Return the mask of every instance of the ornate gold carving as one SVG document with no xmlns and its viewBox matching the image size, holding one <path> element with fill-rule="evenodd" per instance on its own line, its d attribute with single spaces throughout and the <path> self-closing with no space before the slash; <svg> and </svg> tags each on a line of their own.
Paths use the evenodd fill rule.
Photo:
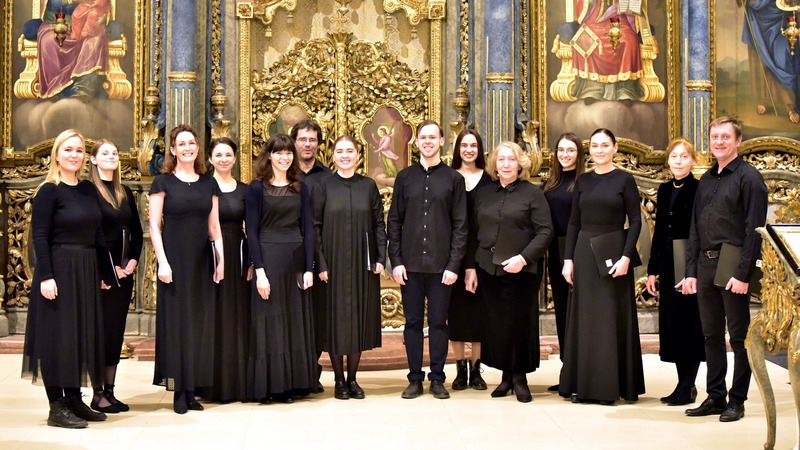
<svg viewBox="0 0 800 450">
<path fill-rule="evenodd" d="M 239 19 L 252 19 L 254 16 L 254 8 L 253 3 L 249 1 L 243 2 L 237 2 L 237 10 L 236 14 Z"/>
<path fill-rule="evenodd" d="M 710 79 L 713 89 L 709 99 L 710 105 L 709 113 L 715 115 L 716 115 L 716 89 L 717 85 L 716 80 L 717 58 L 716 41 L 716 0 L 708 0 L 708 28 L 709 32 L 708 37 L 710 72 Z"/>
<path fill-rule="evenodd" d="M 431 14 L 432 19 L 430 26 L 430 82 L 429 87 L 430 91 L 429 106 L 430 118 L 438 123 L 441 123 L 443 98 L 442 93 L 443 62 L 442 53 L 443 40 L 442 29 L 442 21 L 444 18 L 444 1 L 430 0 L 432 14 L 436 8 L 432 5 L 441 3 L 441 14 L 435 16 Z"/>
<path fill-rule="evenodd" d="M 406 14 L 411 25 L 418 25 L 422 19 L 428 17 L 428 0 L 383 0 L 383 7 L 386 12 L 391 13 L 402 9 Z M 431 3 L 435 3 L 432 0 Z"/>
<path fill-rule="evenodd" d="M 141 181 L 141 174 L 136 168 L 131 166 L 127 164 L 120 164 L 120 172 L 121 180 L 126 181 Z"/>
<path fill-rule="evenodd" d="M 175 82 L 191 82 L 193 83 L 197 81 L 197 72 L 173 71 L 167 74 L 168 80 Z"/>
<path fill-rule="evenodd" d="M 252 106 L 250 73 L 250 29 L 251 25 L 249 19 L 253 19 L 253 7 L 251 2 L 239 2 L 237 6 L 237 12 L 239 33 L 238 37 L 239 65 L 239 96 L 240 110 L 239 114 L 240 160 L 240 180 L 246 183 L 250 182 L 252 178 L 252 157 L 253 153 L 251 120 L 246 120 L 251 116 Z"/>
<path fill-rule="evenodd" d="M 528 31 L 530 26 L 528 18 L 528 0 L 521 0 L 520 7 L 520 95 L 520 111 L 523 115 L 527 115 L 528 105 L 528 73 L 529 69 L 528 56 L 529 52 Z"/>
<path fill-rule="evenodd" d="M 2 41 L 0 44 L 0 51 L 2 51 L 0 58 L 3 62 L 0 66 L 0 72 L 2 75 L 2 82 L 0 82 L 0 121 L 0 144 L 4 148 L 3 158 L 8 157 L 8 149 L 12 149 L 12 121 L 11 117 L 12 71 L 12 25 L 13 3 L 4 1 L 0 7 L 3 15 L 2 20 Z"/>
<path fill-rule="evenodd" d="M 383 327 L 399 328 L 405 324 L 404 313 L 401 298 L 401 292 L 397 289 L 381 289 L 381 323 Z"/>
<path fill-rule="evenodd" d="M 31 205 L 34 189 L 26 189 L 22 190 L 10 189 L 8 193 L 8 256 L 6 276 L 6 305 L 12 307 L 27 307 L 29 300 L 29 295 L 32 282 L 32 271 L 30 255 L 32 243 L 30 239 L 30 231 Z"/>
<path fill-rule="evenodd" d="M 144 258 L 145 262 L 144 279 L 142 297 L 143 308 L 147 310 L 155 310 L 157 301 L 157 262 L 155 253 L 152 248 L 151 244 L 148 241 L 145 245 L 145 256 Z"/>
<path fill-rule="evenodd" d="M 712 82 L 709 80 L 688 80 L 685 84 L 687 90 L 692 91 L 711 91 L 713 88 Z"/>
<path fill-rule="evenodd" d="M 212 85 L 210 101 L 214 126 L 212 130 L 212 138 L 225 137 L 229 137 L 230 133 L 230 120 L 224 118 L 224 109 L 227 99 L 224 93 L 224 89 L 221 76 L 222 69 L 221 56 L 221 0 L 213 0 L 211 8 L 212 14 L 211 54 L 212 74 L 211 79 Z"/>
<path fill-rule="evenodd" d="M 23 165 L 17 166 L 10 168 L 4 168 L 0 169 L 1 179 L 11 179 L 20 180 L 44 175 L 48 172 L 50 157 L 42 157 L 39 164 Z"/>
<path fill-rule="evenodd" d="M 509 84 L 513 84 L 515 78 L 513 73 L 487 73 L 486 78 L 486 83 Z"/>
<path fill-rule="evenodd" d="M 542 166 L 543 158 L 541 147 L 539 145 L 538 128 L 539 130 L 539 122 L 534 120 L 529 120 L 525 122 L 525 129 L 523 133 L 523 140 L 527 145 L 527 152 L 531 161 L 531 176 L 535 177 L 538 176 L 539 171 Z"/>
<path fill-rule="evenodd" d="M 293 19 L 293 12 L 296 7 L 296 0 L 255 0 L 254 2 L 245 4 L 239 2 L 240 13 L 239 18 L 248 18 L 257 17 L 266 26 L 265 37 L 272 37 L 272 31 L 271 24 L 278 9 L 282 8 L 286 9 L 288 14 L 287 23 L 291 24 Z M 250 17 L 246 17 L 249 13 Z"/>
<path fill-rule="evenodd" d="M 774 248 L 768 241 L 764 241 L 762 247 L 762 268 L 763 272 L 761 296 L 764 308 L 756 314 L 749 329 L 758 333 L 765 345 L 766 352 L 773 353 L 788 347 L 791 333 L 800 323 L 800 312 L 797 301 L 799 299 L 796 281 L 788 279 L 785 267 Z"/>
<path fill-rule="evenodd" d="M 468 93 L 469 71 L 469 4 L 467 0 L 460 0 L 459 13 L 460 64 L 459 73 L 460 83 L 453 100 L 453 104 L 457 112 L 457 118 L 455 122 L 451 123 L 451 137 L 450 142 L 454 144 L 456 137 L 464 128 L 470 105 Z"/>
<path fill-rule="evenodd" d="M 429 4 L 428 13 L 428 20 L 444 20 L 446 17 L 446 0 L 428 0 L 428 6 Z"/>
</svg>

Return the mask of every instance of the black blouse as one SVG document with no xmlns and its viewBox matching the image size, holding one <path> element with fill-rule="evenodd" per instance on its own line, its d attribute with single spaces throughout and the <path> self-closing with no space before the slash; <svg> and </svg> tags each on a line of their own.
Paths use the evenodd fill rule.
<svg viewBox="0 0 800 450">
<path fill-rule="evenodd" d="M 135 199 L 132 192 L 127 186 L 122 186 L 126 197 L 117 210 L 101 196 L 97 195 L 102 215 L 102 224 L 106 243 L 111 252 L 115 264 L 120 265 L 123 256 L 129 259 L 139 260 L 143 244 L 143 231 Z M 123 229 L 127 229 L 129 239 L 127 255 L 122 255 L 122 245 Z M 113 181 L 103 181 L 103 186 L 98 186 L 97 189 L 105 189 L 113 198 Z"/>
</svg>

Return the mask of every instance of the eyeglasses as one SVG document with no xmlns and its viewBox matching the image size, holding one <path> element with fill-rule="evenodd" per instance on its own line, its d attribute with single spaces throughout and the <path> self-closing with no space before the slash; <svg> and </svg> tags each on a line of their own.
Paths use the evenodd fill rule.
<svg viewBox="0 0 800 450">
<path fill-rule="evenodd" d="M 570 148 L 558 147 L 557 149 L 557 153 L 563 153 L 570 154 L 577 153 L 577 149 L 575 148 Z"/>
<path fill-rule="evenodd" d="M 302 137 L 304 138 L 299 138 L 298 137 L 297 142 L 304 143 L 314 144 L 318 142 L 319 141 L 315 138 L 308 138 Z"/>
</svg>

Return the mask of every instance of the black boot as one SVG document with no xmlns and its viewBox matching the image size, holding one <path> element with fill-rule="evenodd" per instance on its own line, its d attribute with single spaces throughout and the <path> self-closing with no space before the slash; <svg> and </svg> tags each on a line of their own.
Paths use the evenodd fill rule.
<svg viewBox="0 0 800 450">
<path fill-rule="evenodd" d="M 463 390 L 467 388 L 468 384 L 467 374 L 468 372 L 467 363 L 466 359 L 456 360 L 457 373 L 455 378 L 451 386 L 453 390 Z"/>
<path fill-rule="evenodd" d="M 82 400 L 80 395 L 76 395 L 67 398 L 67 406 L 76 416 L 87 421 L 105 421 L 107 417 L 105 413 L 93 411 Z"/>
<path fill-rule="evenodd" d="M 481 362 L 479 358 L 474 364 L 474 366 L 470 359 L 469 366 L 469 385 L 472 389 L 479 390 L 487 390 L 487 385 L 481 375 Z"/>
<path fill-rule="evenodd" d="M 49 426 L 76 429 L 81 428 L 85 428 L 89 425 L 87 422 L 74 414 L 67 405 L 67 399 L 62 397 L 62 398 L 50 403 L 50 409 L 47 423 Z"/>
</svg>

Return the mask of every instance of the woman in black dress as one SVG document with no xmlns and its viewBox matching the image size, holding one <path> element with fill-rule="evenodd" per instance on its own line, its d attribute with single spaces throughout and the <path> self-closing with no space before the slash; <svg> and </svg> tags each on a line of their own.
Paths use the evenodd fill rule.
<svg viewBox="0 0 800 450">
<path fill-rule="evenodd" d="M 250 284 L 253 274 L 247 255 L 247 244 L 244 231 L 246 185 L 233 177 L 232 170 L 236 162 L 236 145 L 229 137 L 215 138 L 209 144 L 210 162 L 214 169 L 213 176 L 220 188 L 219 207 L 219 217 L 223 243 L 226 278 L 217 285 L 215 293 L 214 368 L 214 377 L 212 386 L 201 393 L 204 398 L 212 401 L 225 402 L 246 400 L 246 383 L 250 313 Z"/>
<path fill-rule="evenodd" d="M 515 142 L 502 142 L 489 157 L 487 172 L 495 179 L 494 183 L 483 187 L 476 193 L 472 221 L 476 226 L 470 228 L 470 233 L 465 280 L 467 290 L 474 292 L 479 285 L 482 289 L 486 312 L 483 360 L 487 365 L 502 370 L 502 383 L 491 393 L 491 397 L 503 397 L 513 389 L 518 402 L 530 402 L 532 398 L 525 375 L 538 369 L 540 359 L 538 315 L 538 295 L 541 278 L 539 262 L 547 250 L 553 231 L 549 208 L 541 189 L 526 180 L 530 177 L 531 160 Z"/>
<path fill-rule="evenodd" d="M 555 318 L 561 361 L 564 357 L 564 336 L 566 325 L 566 317 L 569 292 L 569 285 L 562 274 L 564 244 L 575 190 L 575 185 L 577 177 L 585 172 L 585 156 L 582 141 L 573 133 L 564 133 L 557 140 L 556 158 L 557 162 L 551 165 L 548 179 L 542 188 L 550 208 L 555 234 L 548 251 L 547 266 L 554 306 Z M 547 391 L 558 392 L 558 384 L 549 387 Z"/>
<path fill-rule="evenodd" d="M 648 268 L 647 290 L 652 295 L 659 297 L 659 322 L 660 356 L 663 361 L 674 362 L 678 373 L 678 383 L 673 393 L 659 400 L 670 405 L 684 405 L 695 402 L 697 393 L 695 381 L 701 361 L 705 361 L 704 337 L 702 331 L 696 294 L 685 295 L 681 293 L 683 279 L 676 280 L 674 270 L 673 240 L 688 239 L 696 190 L 699 181 L 690 173 L 695 161 L 695 151 L 691 143 L 683 139 L 676 139 L 667 147 L 668 165 L 674 177 L 670 182 L 662 183 L 658 188 L 656 219 Z"/>
<path fill-rule="evenodd" d="M 33 197 L 31 232 L 36 259 L 27 319 L 22 372 L 23 377 L 30 377 L 35 384 L 41 376 L 50 405 L 48 425 L 66 428 L 85 428 L 88 421 L 101 421 L 107 419 L 105 414 L 93 411 L 81 400 L 80 386 L 85 386 L 88 378 L 95 389 L 102 389 L 105 362 L 103 340 L 103 311 L 101 299 L 101 278 L 98 271 L 98 254 L 107 254 L 104 241 L 96 190 L 90 182 L 79 180 L 85 158 L 84 137 L 76 130 L 66 130 L 56 138 L 52 148 L 49 170 L 44 182 L 38 187 Z"/>
<path fill-rule="evenodd" d="M 104 384 L 101 390 L 95 392 L 91 407 L 96 410 L 107 413 L 115 413 L 129 411 L 129 406 L 117 399 L 114 394 L 115 381 L 125 329 L 126 321 L 134 286 L 133 274 L 136 268 L 143 242 L 143 232 L 134 196 L 129 188 L 121 184 L 119 170 L 119 153 L 117 147 L 109 140 L 101 140 L 96 142 L 91 152 L 90 179 L 98 191 L 105 242 L 111 253 L 119 285 L 112 285 L 110 289 L 102 291 L 105 344 L 105 363 Z"/>
<path fill-rule="evenodd" d="M 158 264 L 155 384 L 174 391 L 173 410 L 180 415 L 190 410 L 203 410 L 203 406 L 195 400 L 194 391 L 213 385 L 213 375 L 214 311 L 214 285 L 223 279 L 224 251 L 218 213 L 219 187 L 213 178 L 206 175 L 205 158 L 201 156 L 196 132 L 188 125 L 179 125 L 170 132 L 170 147 L 166 154 L 162 173 L 153 180 L 149 200 L 151 240 Z M 216 265 L 211 259 L 216 256 Z"/>
<path fill-rule="evenodd" d="M 480 287 L 474 293 L 467 291 L 465 283 L 456 282 L 453 286 L 448 313 L 448 327 L 449 337 L 456 361 L 457 373 L 452 385 L 452 389 L 461 390 L 471 387 L 477 390 L 485 390 L 487 386 L 481 375 L 481 344 L 484 332 L 485 307 Z M 467 209 L 468 217 L 472 217 L 475 193 L 482 187 L 492 182 L 491 178 L 485 170 L 486 164 L 482 139 L 474 129 L 464 129 L 456 138 L 451 166 L 464 176 L 467 193 Z M 465 342 L 470 342 L 471 352 L 469 361 L 465 356 Z M 463 263 L 458 277 L 464 279 L 465 267 Z M 475 223 L 470 223 L 470 228 L 474 227 Z"/>
<path fill-rule="evenodd" d="M 639 395 L 644 393 L 644 382 L 634 289 L 633 269 L 631 265 L 641 227 L 641 218 L 638 188 L 632 176 L 615 168 L 612 159 L 618 148 L 613 133 L 606 129 L 598 129 L 592 134 L 590 142 L 590 155 L 595 165 L 594 171 L 578 176 L 565 247 L 565 257 L 562 275 L 574 287 L 568 306 L 565 352 L 559 387 L 560 394 L 577 402 L 593 401 L 611 405 L 621 397 L 627 401 L 636 401 Z M 595 258 L 590 240 L 595 237 L 595 246 L 609 241 L 608 237 L 624 233 L 626 219 L 629 225 L 620 256 L 601 272 Z"/>
<path fill-rule="evenodd" d="M 255 180 L 250 184 L 246 196 L 246 227 L 251 258 L 255 271 L 255 283 L 251 295 L 250 355 L 248 359 L 248 398 L 289 403 L 297 396 L 306 396 L 317 384 L 316 354 L 312 312 L 308 290 L 313 284 L 314 240 L 313 213 L 307 188 L 301 181 L 293 140 L 287 135 L 280 134 L 270 137 L 254 164 Z"/>
<path fill-rule="evenodd" d="M 338 138 L 334 145 L 333 158 L 337 171 L 332 175 L 324 178 L 315 186 L 312 196 L 314 208 L 314 221 L 320 280 L 326 284 L 326 335 L 322 337 L 322 350 L 329 353 L 335 377 L 334 396 L 338 399 L 364 399 L 365 393 L 355 380 L 362 351 L 381 347 L 380 274 L 383 270 L 386 253 L 386 233 L 382 200 L 374 181 L 355 172 L 360 155 L 354 140 L 346 135 Z M 344 355 L 347 355 L 347 379 L 344 374 Z"/>
</svg>

